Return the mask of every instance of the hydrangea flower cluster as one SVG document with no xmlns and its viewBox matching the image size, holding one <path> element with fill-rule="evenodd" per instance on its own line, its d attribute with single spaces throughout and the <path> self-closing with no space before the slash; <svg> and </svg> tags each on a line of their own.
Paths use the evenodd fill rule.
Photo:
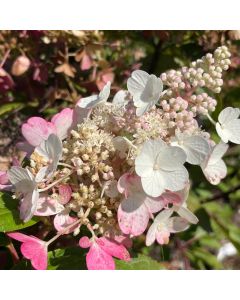
<svg viewBox="0 0 240 300">
<path fill-rule="evenodd" d="M 206 114 L 215 110 L 217 103 L 217 101 L 211 97 L 205 92 L 204 94 L 201 89 L 205 88 L 215 93 L 220 93 L 223 82 L 222 77 L 223 71 L 228 70 L 231 61 L 229 59 L 231 55 L 226 46 L 222 46 L 215 50 L 214 54 L 209 53 L 200 59 L 191 63 L 189 68 L 187 67 L 182 67 L 179 71 L 171 70 L 160 75 L 160 77 L 165 85 L 166 85 L 170 88 L 167 92 L 167 96 L 170 98 L 176 98 L 182 95 L 184 95 L 183 99 L 187 101 L 189 111 L 193 111 L 194 115 L 199 114 Z M 162 105 L 166 107 L 166 102 L 164 101 Z M 175 100 L 171 100 L 173 104 Z"/>
<path fill-rule="evenodd" d="M 47 121 L 39 117 L 32 117 L 22 125 L 22 133 L 26 141 L 17 145 L 26 152 L 29 163 L 25 168 L 17 164 L 10 169 L 7 174 L 0 173 L 1 188 L 12 188 L 16 196 L 20 201 L 20 216 L 25 223 L 34 216 L 53 216 L 52 220 L 57 233 L 52 239 L 46 242 L 34 237 L 29 237 L 20 233 L 9 233 L 9 236 L 23 243 L 21 249 L 24 256 L 31 260 L 35 269 L 47 269 L 47 246 L 64 234 L 80 235 L 79 247 L 90 249 L 86 257 L 88 269 L 115 269 L 113 257 L 128 261 L 130 257 L 128 250 L 131 246 L 131 239 L 142 234 L 147 230 L 145 245 L 149 246 L 156 242 L 162 245 L 168 243 L 170 234 L 186 230 L 190 225 L 198 222 L 197 217 L 188 209 L 187 200 L 190 187 L 190 181 L 186 163 L 200 166 L 207 180 L 213 184 L 218 184 L 228 173 L 222 157 L 228 148 L 227 142 L 240 143 L 240 109 L 227 107 L 220 113 L 217 124 L 209 115 L 215 109 L 217 102 L 207 92 L 219 93 L 222 85 L 222 72 L 228 69 L 230 62 L 230 54 L 225 46 L 217 48 L 213 55 L 209 54 L 191 64 L 190 68 L 185 67 L 177 71 L 171 70 L 158 77 L 139 70 L 133 72 L 127 83 L 128 90 L 119 91 L 110 102 L 111 83 L 107 83 L 99 94 L 80 99 L 74 109 L 66 108 Z M 214 125 L 221 139 L 220 144 L 215 144 L 208 133 L 198 125 L 198 114 L 206 115 Z M 82 236 L 82 226 L 88 230 L 89 236 Z"/>
</svg>

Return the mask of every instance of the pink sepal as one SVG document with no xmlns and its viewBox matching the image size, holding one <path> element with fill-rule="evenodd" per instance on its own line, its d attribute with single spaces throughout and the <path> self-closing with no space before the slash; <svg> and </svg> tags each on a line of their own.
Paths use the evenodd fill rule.
<svg viewBox="0 0 240 300">
<path fill-rule="evenodd" d="M 69 108 L 65 108 L 59 113 L 58 113 L 52 117 L 51 121 L 54 125 L 56 129 L 56 132 L 59 138 L 62 140 L 66 138 L 72 126 L 73 122 L 73 110 Z"/>
<path fill-rule="evenodd" d="M 54 226 L 56 230 L 60 232 L 64 230 L 73 223 L 77 221 L 77 218 L 73 217 L 70 216 L 68 212 L 62 211 L 64 212 L 61 212 L 54 217 Z M 79 225 L 78 224 L 74 226 L 68 229 L 68 230 L 64 232 L 64 234 L 68 234 L 74 231 Z"/>
<path fill-rule="evenodd" d="M 42 141 L 47 139 L 49 135 L 53 133 L 56 134 L 56 129 L 54 125 L 50 122 L 48 122 L 42 118 L 38 117 L 32 117 L 27 120 L 27 123 L 22 124 L 22 133 L 23 135 L 30 145 L 35 146 L 33 147 L 39 146 Z"/>
<path fill-rule="evenodd" d="M 72 190 L 70 186 L 71 185 L 63 184 L 59 186 L 59 192 L 60 200 L 59 200 L 61 204 L 66 204 L 70 201 L 72 193 Z"/>
<path fill-rule="evenodd" d="M 80 247 L 85 248 L 91 247 L 86 257 L 87 268 L 90 270 L 115 270 L 115 265 L 114 261 L 112 257 L 113 256 L 125 261 L 130 261 L 130 255 L 126 248 L 121 244 L 115 241 L 105 237 L 97 238 L 96 237 L 92 240 L 85 236 L 80 239 L 79 243 Z"/>
<path fill-rule="evenodd" d="M 110 255 L 103 250 L 97 243 L 93 243 L 91 246 L 89 251 L 86 256 L 86 261 L 88 270 L 114 270 L 115 268 L 115 263 L 111 255 Z"/>
<path fill-rule="evenodd" d="M 79 244 L 81 248 L 88 248 L 90 247 L 92 243 L 88 237 L 86 236 L 82 237 L 81 237 L 79 241 Z"/>
<path fill-rule="evenodd" d="M 130 261 L 130 255 L 126 248 L 122 245 L 117 243 L 116 242 L 104 237 L 102 237 L 96 240 L 97 243 L 102 249 L 103 250 L 110 255 L 125 261 Z"/>
<path fill-rule="evenodd" d="M 21 248 L 21 252 L 25 258 L 29 259 L 31 262 L 33 267 L 38 270 L 46 270 L 47 268 L 47 244 L 43 241 L 33 236 L 28 236 L 24 234 L 16 232 L 12 233 L 8 233 L 7 235 L 12 238 L 21 242 L 22 242 Z"/>
</svg>

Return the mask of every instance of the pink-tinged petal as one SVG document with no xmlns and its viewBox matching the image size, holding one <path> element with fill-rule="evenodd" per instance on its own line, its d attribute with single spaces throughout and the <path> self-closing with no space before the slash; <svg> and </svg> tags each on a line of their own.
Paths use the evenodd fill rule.
<svg viewBox="0 0 240 300">
<path fill-rule="evenodd" d="M 168 192 L 164 192 L 160 197 L 162 198 L 162 201 L 166 204 L 164 205 L 170 204 L 174 204 L 176 205 L 181 203 L 182 201 L 182 199 L 180 195 L 176 192 L 166 191 Z"/>
<path fill-rule="evenodd" d="M 34 149 L 34 146 L 31 145 L 27 142 L 18 142 L 16 145 L 16 146 L 20 151 L 24 152 L 27 157 L 31 157 L 29 156 L 33 153 Z"/>
<path fill-rule="evenodd" d="M 81 237 L 79 241 L 79 244 L 81 248 L 89 248 L 92 244 L 92 243 L 88 237 L 86 236 L 82 237 Z"/>
<path fill-rule="evenodd" d="M 50 122 L 48 122 L 42 118 L 38 117 L 33 117 L 29 119 L 28 120 L 26 124 L 25 122 L 22 126 L 22 133 L 25 138 L 29 144 L 35 147 L 39 145 L 42 141 L 47 139 L 50 134 L 55 133 L 56 133 L 56 130 L 55 125 Z"/>
<path fill-rule="evenodd" d="M 9 184 L 9 181 L 8 176 L 6 171 L 0 171 L 0 183 L 1 185 L 5 185 Z"/>
<path fill-rule="evenodd" d="M 89 70 L 92 66 L 93 63 L 90 56 L 86 54 L 84 54 L 82 59 L 80 67 L 82 71 L 83 69 L 83 71 L 85 70 Z"/>
<path fill-rule="evenodd" d="M 72 189 L 71 189 L 70 185 L 64 184 L 65 185 L 60 185 L 59 188 L 59 193 L 60 197 L 59 202 L 62 204 L 66 204 L 70 201 L 72 193 Z"/>
<path fill-rule="evenodd" d="M 161 245 L 170 243 L 169 242 L 170 232 L 166 230 L 161 230 L 163 231 L 156 231 L 156 238 L 157 242 Z"/>
<path fill-rule="evenodd" d="M 48 196 L 43 196 L 38 199 L 37 208 L 35 212 L 34 211 L 34 215 L 39 216 L 46 216 L 55 215 L 59 213 L 64 210 L 64 206 L 59 203 L 57 199 L 54 199 Z"/>
<path fill-rule="evenodd" d="M 105 73 L 102 77 L 103 80 L 105 84 L 110 81 L 111 82 L 113 82 L 114 78 L 114 73 L 110 72 L 109 73 Z"/>
<path fill-rule="evenodd" d="M 163 202 L 161 197 L 155 198 L 147 196 L 143 190 L 140 177 L 136 175 L 128 173 L 126 173 L 122 176 L 121 176 L 118 182 L 118 188 L 119 192 L 124 193 L 126 198 L 122 202 L 119 207 L 118 212 L 118 219 L 119 225 L 123 233 L 132 235 L 136 236 L 142 234 L 145 230 L 147 226 L 150 216 L 152 216 L 152 212 L 156 212 L 162 209 L 164 205 L 164 200 Z"/>
<path fill-rule="evenodd" d="M 10 232 L 12 233 L 7 233 L 7 234 L 9 237 L 21 242 L 27 242 L 39 240 L 36 237 L 30 236 L 17 232 Z"/>
<path fill-rule="evenodd" d="M 1 190 L 6 191 L 11 191 L 13 187 L 12 185 L 1 185 L 0 183 L 0 192 Z"/>
<path fill-rule="evenodd" d="M 146 198 L 144 202 L 144 203 L 148 208 L 151 213 L 155 213 L 161 210 L 165 205 L 165 204 L 164 200 L 160 197 L 155 198 L 151 197 L 146 197 Z"/>
<path fill-rule="evenodd" d="M 54 217 L 54 226 L 56 230 L 60 232 L 63 231 L 69 226 L 78 220 L 77 218 L 73 217 L 70 216 L 68 212 L 64 211 L 62 212 L 61 212 Z M 79 225 L 77 224 L 73 226 L 66 231 L 65 230 L 64 234 L 68 234 L 74 231 Z"/>
<path fill-rule="evenodd" d="M 12 232 L 14 233 L 10 233 L 6 234 L 10 237 L 23 243 L 21 246 L 21 251 L 24 257 L 31 260 L 31 262 L 34 268 L 40 270 L 45 270 L 47 267 L 47 246 L 45 242 L 33 236 L 28 236 L 24 234 L 16 232 Z"/>
<path fill-rule="evenodd" d="M 128 247 L 128 249 L 132 247 L 133 242 L 132 241 L 129 237 L 122 235 L 118 235 L 120 236 L 114 236 L 114 240 L 118 243 L 124 245 L 127 249 Z"/>
<path fill-rule="evenodd" d="M 12 162 L 13 167 L 14 166 L 21 167 L 21 164 L 19 160 L 15 157 L 13 157 Z"/>
<path fill-rule="evenodd" d="M 97 239 L 96 243 L 101 247 L 103 251 L 104 251 L 110 255 L 125 261 L 130 261 L 130 255 L 126 248 L 122 245 L 117 243 L 116 242 L 104 237 L 100 237 L 102 238 Z"/>
<path fill-rule="evenodd" d="M 112 256 L 105 252 L 97 243 L 93 243 L 90 248 L 89 252 L 87 253 L 86 260 L 88 270 L 115 270 L 115 264 L 113 259 Z"/>
<path fill-rule="evenodd" d="M 155 222 L 149 227 L 146 237 L 146 246 L 151 246 L 155 241 L 156 237 L 156 233 L 158 224 L 155 223 Z"/>
<path fill-rule="evenodd" d="M 130 173 L 126 173 L 124 174 L 119 178 L 117 186 L 119 192 L 123 194 L 124 192 L 126 199 L 128 196 L 127 191 L 128 183 L 128 179 L 130 175 L 131 177 Z"/>
<path fill-rule="evenodd" d="M 52 117 L 51 122 L 55 125 L 56 129 L 56 132 L 58 136 L 61 140 L 65 139 L 67 137 L 73 123 L 73 110 L 69 108 L 66 108 L 61 111 L 61 112 L 57 114 Z"/>
<path fill-rule="evenodd" d="M 179 196 L 180 200 L 180 202 L 176 203 L 178 202 L 174 203 L 173 201 L 173 204 L 179 205 L 183 205 L 187 200 L 189 193 L 190 188 L 190 184 L 188 181 L 185 186 L 182 190 L 175 192 L 175 194 L 177 194 Z"/>
<path fill-rule="evenodd" d="M 119 192 L 122 193 L 124 193 L 125 197 L 127 198 L 131 192 L 133 193 L 136 191 L 142 191 L 141 179 L 139 176 L 129 173 L 125 173 L 119 178 L 117 187 Z"/>
<path fill-rule="evenodd" d="M 112 72 L 104 72 L 106 73 L 101 73 L 99 77 L 96 81 L 97 86 L 100 91 L 101 91 L 108 82 L 113 82 L 114 80 L 114 73 Z"/>
<path fill-rule="evenodd" d="M 136 236 L 140 235 L 144 232 L 147 227 L 150 215 L 148 210 L 146 206 L 142 203 L 140 202 L 139 204 L 139 200 L 140 199 L 132 197 L 134 198 L 130 198 L 123 200 L 118 209 L 118 220 L 119 226 L 121 230 L 124 234 L 130 234 L 134 236 Z"/>
<path fill-rule="evenodd" d="M 21 246 L 21 251 L 24 257 L 31 260 L 32 265 L 35 269 L 40 270 L 46 270 L 47 268 L 47 247 L 45 243 L 45 242 L 38 240 L 40 241 L 34 241 L 24 242 Z"/>
</svg>

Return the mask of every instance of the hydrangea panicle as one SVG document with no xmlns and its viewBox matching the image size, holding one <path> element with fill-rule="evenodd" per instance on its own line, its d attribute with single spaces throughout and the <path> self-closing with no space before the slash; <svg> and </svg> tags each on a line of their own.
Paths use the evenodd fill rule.
<svg viewBox="0 0 240 300">
<path fill-rule="evenodd" d="M 115 269 L 114 257 L 128 262 L 130 258 L 127 248 L 131 245 L 131 238 L 142 235 L 148 229 L 146 236 L 146 246 L 152 245 L 156 241 L 161 245 L 169 243 L 170 234 L 186 230 L 190 225 L 198 223 L 198 218 L 188 209 L 187 202 L 191 176 L 188 172 L 189 164 L 197 165 L 211 184 L 218 184 L 227 174 L 227 168 L 222 158 L 228 148 L 227 142 L 240 143 L 240 131 L 239 108 L 226 107 L 219 115 L 217 124 L 210 115 L 216 109 L 217 101 L 213 96 L 221 91 L 223 73 L 230 65 L 230 54 L 226 46 L 221 46 L 212 54 L 208 54 L 186 66 L 178 70 L 169 70 L 158 77 L 141 70 L 134 70 L 127 82 L 127 90 L 120 90 L 111 98 L 111 90 L 110 73 L 100 80 L 98 85 L 102 89 L 99 94 L 80 99 L 74 108 L 66 108 L 52 117 L 51 121 L 38 117 L 32 117 L 22 125 L 22 134 L 26 141 L 19 146 L 27 152 L 29 159 L 24 166 L 14 166 L 6 173 L 0 172 L 0 189 L 5 188 L 12 183 L 16 198 L 20 199 L 20 218 L 26 222 L 36 215 L 46 217 L 53 222 L 53 227 L 57 233 L 50 241 L 46 242 L 17 233 L 10 233 L 10 236 L 22 242 L 23 255 L 31 260 L 34 267 L 38 269 L 46 269 L 47 246 L 63 234 L 80 235 L 84 226 L 92 237 L 80 237 L 79 245 L 83 248 L 90 248 L 86 256 L 87 266 L 90 270 Z M 222 141 L 216 145 L 208 132 L 203 129 L 206 117 L 216 126 L 216 130 Z M 90 63 L 86 57 L 82 64 L 83 68 L 87 68 Z"/>
</svg>

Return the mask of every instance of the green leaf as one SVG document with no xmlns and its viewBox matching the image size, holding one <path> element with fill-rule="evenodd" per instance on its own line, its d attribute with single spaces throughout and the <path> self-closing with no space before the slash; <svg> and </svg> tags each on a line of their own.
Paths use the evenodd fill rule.
<svg viewBox="0 0 240 300">
<path fill-rule="evenodd" d="M 198 225 L 202 227 L 205 231 L 210 232 L 212 232 L 211 224 L 210 221 L 209 216 L 205 209 L 203 208 L 198 209 L 195 213 L 196 217 L 197 216 L 199 220 L 199 221 Z"/>
<path fill-rule="evenodd" d="M 22 221 L 19 217 L 19 211 L 18 207 L 19 203 L 17 200 L 12 198 L 9 194 L 0 192 L 0 232 L 5 232 L 14 231 L 28 227 L 33 225 L 37 223 L 38 222 L 38 218 L 34 218 L 28 222 L 24 223 Z"/>
<path fill-rule="evenodd" d="M 25 106 L 24 103 L 16 102 L 11 102 L 13 103 L 9 103 L 2 105 L 1 104 L 0 111 L 0 116 L 15 110 L 17 110 L 21 109 Z"/>
<path fill-rule="evenodd" d="M 165 269 L 163 265 L 156 261 L 151 258 L 151 257 L 143 255 L 144 254 L 139 254 L 136 258 L 132 258 L 130 262 L 127 262 L 119 260 L 115 260 L 116 264 L 116 269 L 119 270 L 158 270 Z"/>
<path fill-rule="evenodd" d="M 55 250 L 48 253 L 48 270 L 86 270 L 86 251 L 78 247 L 71 247 L 73 248 L 59 249 Z M 141 254 L 137 257 L 132 259 L 129 263 L 121 260 L 115 259 L 116 267 L 117 270 L 159 270 L 164 268 L 160 263 L 147 256 Z"/>
<path fill-rule="evenodd" d="M 205 235 L 207 236 L 203 236 L 199 241 L 200 245 L 203 247 L 214 249 L 218 250 L 221 246 L 221 243 L 218 241 L 216 236 L 214 235 Z"/>
<path fill-rule="evenodd" d="M 216 269 L 222 269 L 223 267 L 221 263 L 217 260 L 216 256 L 215 256 L 208 251 L 202 248 L 196 248 L 191 251 L 191 252 L 194 257 L 203 262 L 206 266 Z M 190 257 L 189 257 L 190 259 L 192 258 Z M 188 256 L 188 253 L 187 254 Z"/>
<path fill-rule="evenodd" d="M 233 243 L 234 241 L 235 246 L 236 244 L 238 245 L 238 249 L 240 249 L 240 229 L 234 225 L 232 224 L 228 227 L 229 229 L 229 238 Z"/>
<path fill-rule="evenodd" d="M 14 270 L 33 270 L 33 268 L 31 264 L 30 260 L 22 259 L 21 261 L 14 265 L 11 269 Z"/>
<path fill-rule="evenodd" d="M 86 253 L 87 252 L 79 247 L 71 247 L 73 248 L 59 249 L 55 250 L 48 253 L 48 270 L 86 270 L 86 256 L 85 258 Z"/>
<path fill-rule="evenodd" d="M 48 270 L 87 270 L 86 263 L 86 250 L 82 249 L 79 247 L 70 247 L 72 248 L 59 249 L 48 252 Z M 115 258 L 116 268 L 118 270 L 159 270 L 164 269 L 164 266 L 158 262 L 147 256 L 140 254 L 138 257 L 134 258 L 129 262 L 122 261 Z M 17 264 L 12 268 L 18 270 L 32 269 L 31 264 L 28 260 L 23 259 Z"/>
<path fill-rule="evenodd" d="M 204 203 L 203 206 L 207 212 L 210 216 L 216 216 L 221 219 L 227 221 L 231 221 L 231 220 L 233 213 L 232 209 L 231 208 L 228 204 L 220 203 L 216 201 L 210 201 L 212 202 Z"/>
</svg>

